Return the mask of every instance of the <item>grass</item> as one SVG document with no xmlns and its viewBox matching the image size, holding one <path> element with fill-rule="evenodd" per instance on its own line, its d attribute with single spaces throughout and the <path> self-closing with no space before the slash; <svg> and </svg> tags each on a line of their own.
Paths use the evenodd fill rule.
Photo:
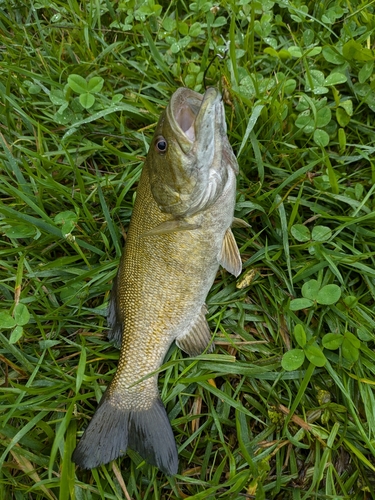
<svg viewBox="0 0 375 500">
<path fill-rule="evenodd" d="M 304 1 L 181 2 L 43 1 L 2 1 L 0 13 L 0 162 L 0 346 L 1 372 L 0 419 L 0 498 L 17 500 L 178 499 L 375 499 L 375 400 L 374 393 L 375 259 L 374 2 Z M 175 89 L 183 84 L 203 93 L 204 85 L 220 85 L 225 97 L 229 137 L 240 164 L 236 215 L 251 223 L 251 230 L 235 229 L 245 269 L 237 281 L 221 269 L 208 298 L 209 320 L 217 345 L 215 354 L 188 359 L 172 346 L 159 377 L 160 390 L 169 414 L 180 455 L 180 474 L 169 479 L 130 451 L 124 458 L 92 471 L 76 470 L 69 458 L 115 370 L 119 352 L 106 341 L 106 305 L 131 213 L 137 182 L 156 120 Z"/>
</svg>

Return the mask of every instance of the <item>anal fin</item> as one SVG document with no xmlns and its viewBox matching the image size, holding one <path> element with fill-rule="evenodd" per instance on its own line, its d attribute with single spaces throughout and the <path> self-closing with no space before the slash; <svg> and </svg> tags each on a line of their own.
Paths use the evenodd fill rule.
<svg viewBox="0 0 375 500">
<path fill-rule="evenodd" d="M 221 252 L 219 258 L 219 264 L 223 267 L 229 272 L 235 276 L 238 277 L 242 270 L 242 263 L 238 247 L 233 234 L 229 227 L 226 232 L 223 240 Z"/>
<path fill-rule="evenodd" d="M 197 356 L 207 349 L 208 354 L 214 351 L 214 344 L 212 341 L 212 335 L 205 316 L 207 312 L 207 307 L 203 305 L 200 312 L 194 321 L 193 321 L 188 330 L 176 338 L 176 345 L 190 356 Z"/>
</svg>

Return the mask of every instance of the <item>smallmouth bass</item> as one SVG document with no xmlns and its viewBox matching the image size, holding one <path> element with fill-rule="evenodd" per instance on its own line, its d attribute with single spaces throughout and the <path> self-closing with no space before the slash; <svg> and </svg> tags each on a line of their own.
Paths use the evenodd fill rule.
<svg viewBox="0 0 375 500">
<path fill-rule="evenodd" d="M 136 451 L 149 463 L 155 465 L 168 475 L 176 475 L 178 468 L 178 454 L 172 430 L 158 391 L 156 375 L 146 378 L 148 374 L 159 369 L 170 346 L 173 341 L 190 356 L 195 356 L 205 351 L 212 352 L 213 346 L 210 330 L 205 317 L 206 309 L 205 301 L 220 265 L 236 276 L 240 274 L 242 267 L 239 251 L 231 229 L 232 224 L 247 225 L 241 221 L 234 220 L 237 162 L 227 137 L 224 109 L 220 93 L 211 87 L 202 95 L 186 88 L 180 88 L 173 95 L 166 109 L 160 117 L 142 172 L 122 258 L 112 290 L 108 312 L 109 338 L 122 348 L 115 376 L 105 392 L 95 413 L 73 454 L 72 460 L 84 469 L 91 469 L 115 459 L 126 452 L 128 447 Z"/>
</svg>

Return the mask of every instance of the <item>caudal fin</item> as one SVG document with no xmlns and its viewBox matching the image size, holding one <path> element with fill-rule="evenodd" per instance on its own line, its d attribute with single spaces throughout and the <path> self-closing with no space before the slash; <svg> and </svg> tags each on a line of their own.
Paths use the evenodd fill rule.
<svg viewBox="0 0 375 500">
<path fill-rule="evenodd" d="M 83 469 L 91 469 L 111 461 L 124 454 L 128 447 L 136 451 L 149 463 L 156 466 L 167 475 L 173 475 L 177 473 L 178 465 L 178 455 L 172 430 L 164 407 L 160 399 L 156 399 L 149 408 L 137 411 L 125 409 L 118 400 L 114 401 L 104 393 L 101 402 L 72 456 L 72 460 Z"/>
</svg>

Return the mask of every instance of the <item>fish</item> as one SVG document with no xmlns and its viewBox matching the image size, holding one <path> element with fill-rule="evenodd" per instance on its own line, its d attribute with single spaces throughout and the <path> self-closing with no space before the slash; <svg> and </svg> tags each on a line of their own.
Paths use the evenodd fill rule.
<svg viewBox="0 0 375 500">
<path fill-rule="evenodd" d="M 124 249 L 117 274 L 111 291 L 108 312 L 109 340 L 121 348 L 117 370 L 71 458 L 82 469 L 91 469 L 107 463 L 125 454 L 128 448 L 137 452 L 146 462 L 157 467 L 167 475 L 172 476 L 178 472 L 178 453 L 171 425 L 159 394 L 157 373 L 172 343 L 191 356 L 213 352 L 214 345 L 206 316 L 207 310 L 206 299 L 220 265 L 236 277 L 241 273 L 242 265 L 240 253 L 230 226 L 247 226 L 245 222 L 234 218 L 238 164 L 227 136 L 224 106 L 220 92 L 214 88 L 208 88 L 203 95 L 184 87 L 175 91 L 159 120 L 141 173 Z"/>
</svg>

